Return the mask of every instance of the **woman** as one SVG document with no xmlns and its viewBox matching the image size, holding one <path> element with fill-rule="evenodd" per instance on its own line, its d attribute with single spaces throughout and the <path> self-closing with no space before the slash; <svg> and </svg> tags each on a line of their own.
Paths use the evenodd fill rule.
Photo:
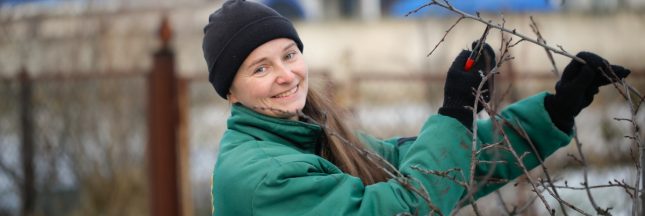
<svg viewBox="0 0 645 216">
<path fill-rule="evenodd" d="M 457 182 L 467 182 L 470 178 L 472 131 L 473 121 L 471 106 L 476 102 L 471 90 L 483 80 L 475 71 L 488 71 L 495 62 L 493 49 L 484 45 L 484 54 L 469 72 L 462 68 L 471 51 L 462 51 L 450 67 L 446 80 L 444 102 L 438 114 L 429 117 L 416 138 L 393 138 L 383 141 L 367 135 L 355 135 L 343 123 L 330 102 L 308 86 L 308 69 L 302 55 L 303 45 L 290 21 L 262 4 L 240 0 L 232 0 L 224 3 L 223 7 L 210 15 L 208 24 L 204 29 L 203 49 L 209 72 L 209 79 L 218 94 L 232 104 L 228 127 L 220 143 L 220 151 L 214 172 L 212 190 L 214 215 L 393 215 L 401 213 L 421 214 L 436 213 L 449 214 L 468 192 Z M 619 66 L 607 67 L 603 59 L 592 53 L 581 53 L 577 55 L 588 63 L 583 64 L 573 61 L 567 66 L 554 94 L 542 93 L 513 104 L 502 111 L 501 115 L 507 122 L 520 124 L 530 138 L 530 143 L 509 126 L 504 129 L 515 151 L 521 154 L 528 151 L 522 163 L 529 169 L 539 165 L 538 157 L 544 158 L 571 141 L 573 119 L 582 109 L 590 104 L 599 87 L 611 82 L 599 73 L 601 69 L 613 70 L 620 79 L 626 77 L 630 72 Z M 474 175 L 510 181 L 523 173 L 509 152 L 484 151 L 478 155 L 478 160 L 505 160 L 509 163 L 477 165 Z M 475 123 L 478 129 L 476 136 L 478 145 L 495 143 L 493 129 L 495 121 L 481 120 Z M 503 181 L 487 183 L 476 179 L 481 187 L 472 195 L 475 200 L 503 186 Z M 450 171 L 444 176 L 420 173 L 415 167 L 437 171 Z M 426 189 L 430 203 L 418 192 L 422 186 Z"/>
</svg>

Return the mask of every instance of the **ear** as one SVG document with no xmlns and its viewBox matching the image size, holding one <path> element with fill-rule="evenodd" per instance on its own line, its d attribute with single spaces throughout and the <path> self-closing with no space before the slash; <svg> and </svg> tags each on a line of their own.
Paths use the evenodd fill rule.
<svg viewBox="0 0 645 216">
<path fill-rule="evenodd" d="M 238 102 L 239 101 L 235 96 L 235 95 L 230 92 L 227 95 L 227 99 L 229 102 L 229 103 L 233 104 Z"/>
</svg>

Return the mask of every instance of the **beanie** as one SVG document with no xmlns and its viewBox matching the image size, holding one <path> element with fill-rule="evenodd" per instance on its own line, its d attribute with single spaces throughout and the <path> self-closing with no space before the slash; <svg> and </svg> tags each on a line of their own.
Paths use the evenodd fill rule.
<svg viewBox="0 0 645 216">
<path fill-rule="evenodd" d="M 281 38 L 288 38 L 293 40 L 302 53 L 303 45 L 295 29 L 290 21 L 272 9 L 260 3 L 253 2 L 242 0 L 230 0 L 225 2 L 221 8 L 217 10 L 209 16 L 209 22 L 204 28 L 204 35 L 202 47 L 209 74 L 209 80 L 218 94 L 225 100 L 237 71 L 247 57 L 254 49 L 263 44 L 274 39 Z"/>
</svg>

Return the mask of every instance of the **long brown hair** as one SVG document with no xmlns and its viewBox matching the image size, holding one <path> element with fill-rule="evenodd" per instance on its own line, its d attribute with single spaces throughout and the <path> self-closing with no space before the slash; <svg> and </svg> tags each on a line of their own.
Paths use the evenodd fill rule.
<svg viewBox="0 0 645 216">
<path fill-rule="evenodd" d="M 320 144 L 320 156 L 328 160 L 337 166 L 346 173 L 360 178 L 366 186 L 374 183 L 387 181 L 391 177 L 384 171 L 392 169 L 385 164 L 386 162 L 376 154 L 371 154 L 367 155 L 366 152 L 374 152 L 370 148 L 365 146 L 346 125 L 341 119 L 338 109 L 331 102 L 328 97 L 323 96 L 313 88 L 309 88 L 305 105 L 302 111 L 305 115 L 323 126 L 324 134 L 325 135 Z"/>
</svg>

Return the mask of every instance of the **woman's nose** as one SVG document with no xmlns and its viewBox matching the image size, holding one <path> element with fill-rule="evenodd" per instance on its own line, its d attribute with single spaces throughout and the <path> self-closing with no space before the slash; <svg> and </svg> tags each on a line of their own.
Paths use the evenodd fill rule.
<svg viewBox="0 0 645 216">
<path fill-rule="evenodd" d="M 293 82 L 294 78 L 295 80 L 295 75 L 287 65 L 283 64 L 278 64 L 280 65 L 276 68 L 276 72 L 278 72 L 277 78 L 276 81 L 279 84 L 287 84 Z"/>
</svg>

